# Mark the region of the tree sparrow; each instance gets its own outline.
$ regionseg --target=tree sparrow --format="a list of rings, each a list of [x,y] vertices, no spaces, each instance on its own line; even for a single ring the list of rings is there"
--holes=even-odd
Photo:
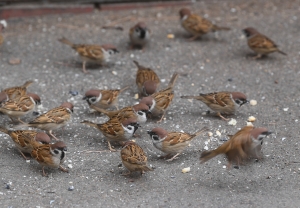
[[[33,149],[32,142],[37,142],[41,144],[48,144],[51,142],[50,138],[46,133],[42,132],[38,132],[31,130],[9,130],[3,126],[0,126],[0,131],[4,133],[9,135],[13,141],[15,145],[23,157],[27,160],[27,157],[22,153],[26,153],[30,154],[31,153]]]
[[[248,27],[243,30],[247,38],[248,45],[256,54],[257,52],[257,56],[253,57],[253,59],[257,59],[260,58],[265,55],[268,55],[269,53],[278,52],[284,55],[288,55],[287,54],[278,49],[277,45],[270,39],[266,36],[260,33],[255,29],[251,27]]]
[[[156,148],[167,154],[168,155],[163,156],[163,158],[171,158],[166,161],[171,161],[175,159],[179,154],[183,152],[185,148],[189,145],[190,141],[199,135],[208,130],[207,126],[203,128],[199,131],[193,134],[191,134],[180,132],[167,132],[165,129],[157,127],[155,128],[146,132],[150,135],[151,139],[152,137],[153,144]]]
[[[225,120],[230,120],[220,115],[222,114],[226,114],[228,115],[233,114],[237,111],[237,107],[240,107],[246,103],[248,103],[246,95],[240,92],[213,92],[215,93],[201,94],[198,96],[181,96],[181,98],[190,99],[196,99],[201,101],[206,104],[209,108],[216,112],[218,116]]]
[[[151,32],[144,22],[139,22],[129,30],[129,36],[131,43],[129,44],[131,44],[130,48],[132,49],[135,47],[141,47],[142,49],[143,50],[145,46],[149,41],[151,33]]]
[[[151,69],[140,65],[139,64],[137,61],[133,61],[137,67],[138,69],[136,76],[136,82],[138,89],[138,90],[140,97],[144,96],[148,96],[156,92],[157,88],[159,88],[160,82],[160,80],[156,73]]]
[[[27,89],[33,82],[34,81],[26,81],[22,86],[18,86],[4,89],[4,90],[0,92],[0,103],[9,100],[13,100],[25,95],[26,95]]]
[[[44,170],[45,167],[55,168],[55,169],[59,168],[60,169],[64,172],[68,172],[68,170],[62,167],[62,163],[64,162],[67,149],[66,145],[63,141],[59,141],[53,144],[45,144],[33,143],[36,145],[33,145],[34,148],[31,153],[31,156],[35,159],[43,166],[42,168],[42,172],[43,176],[47,176],[47,175]]]
[[[140,126],[135,118],[132,118],[120,120],[117,118],[113,118],[111,119],[105,123],[101,124],[97,124],[90,121],[85,120],[80,122],[96,128],[101,131],[104,136],[106,137],[108,144],[109,150],[112,151],[117,151],[111,147],[110,141],[111,142],[118,142],[125,141],[131,138],[135,132]]]
[[[118,97],[120,93],[129,88],[129,86],[127,86],[121,89],[102,90],[94,89],[88,90],[85,94],[85,98],[84,96],[83,100],[86,100],[89,105],[93,105],[99,108],[106,109],[111,107],[114,106],[118,109]]]
[[[118,51],[115,46],[107,44],[105,45],[96,45],[78,44],[74,44],[70,41],[67,39],[63,37],[64,38],[59,39],[60,42],[70,46],[76,51],[83,61],[83,67],[82,69],[84,73],[89,73],[86,69],[86,63],[96,63],[102,65],[104,65],[109,62],[109,59],[111,55],[117,53]]]
[[[145,104],[149,107],[149,110],[154,117],[161,117],[159,121],[157,122],[161,122],[163,119],[165,115],[167,109],[171,103],[173,99],[174,96],[173,87],[178,77],[178,73],[174,73],[171,79],[167,88],[155,93],[150,96],[142,98],[143,99],[139,102]]]
[[[119,119],[119,120],[131,118],[136,118],[138,123],[145,123],[147,120],[147,114],[150,113],[149,108],[146,104],[140,103],[135,105],[122,108],[122,109],[114,111],[108,111],[97,107],[93,105],[90,106],[90,107],[98,112],[102,113],[109,117],[110,119],[115,117]]]
[[[141,147],[134,142],[130,141],[126,141],[123,145],[123,147],[121,151],[121,159],[123,164],[129,171],[129,172],[124,174],[124,173],[121,175],[128,175],[132,173],[133,172],[139,171],[142,175],[145,171],[153,171],[153,169],[148,167],[147,164],[147,157],[145,153]]]
[[[211,23],[210,21],[202,17],[195,14],[192,14],[190,10],[186,8],[182,8],[179,12],[180,16],[181,24],[183,28],[193,35],[189,40],[192,41],[196,39],[209,32],[214,32],[220,30],[230,30],[230,28],[226,27],[220,27]]]
[[[13,123],[16,120],[22,123],[24,123],[20,118],[33,111],[36,105],[41,103],[40,98],[38,95],[31,93],[27,93],[29,94],[20,97],[20,98],[12,100],[9,100],[0,104],[0,111],[8,116],[9,116]]]
[[[37,117],[32,121],[27,124],[25,124],[26,126],[31,127],[37,128],[48,131],[48,132],[54,139],[59,140],[52,134],[52,130],[55,130],[64,126],[69,122],[71,118],[71,114],[73,113],[73,104],[69,102],[64,102],[63,104],[58,107],[52,109],[45,113],[40,115]]]
[[[227,141],[221,145],[221,146],[214,150],[208,151],[202,151],[200,159],[202,164],[203,163],[220,154],[225,154],[227,158],[228,162],[227,168],[231,167],[232,163],[239,165],[245,160],[249,158],[254,158],[261,159],[261,146],[265,137],[272,133],[265,128],[256,128],[252,126],[246,126],[240,130]]]

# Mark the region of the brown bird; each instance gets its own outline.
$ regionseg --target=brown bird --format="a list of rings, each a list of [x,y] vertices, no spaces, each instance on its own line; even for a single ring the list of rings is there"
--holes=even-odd
[[[158,76],[152,69],[144,67],[145,66],[140,65],[137,61],[133,61],[137,67],[138,69],[136,76],[136,82],[138,89],[139,95],[140,97],[144,96],[148,96],[156,92],[157,88],[159,88],[160,82],[160,80]]]
[[[56,169],[58,168],[64,172],[68,172],[68,170],[62,167],[62,165],[65,159],[67,148],[65,143],[61,141],[59,141],[53,144],[41,144],[35,143],[33,151],[31,152],[31,156],[35,159],[42,165],[42,172],[43,176],[47,176],[47,175],[44,170],[45,167],[48,167]]]
[[[118,111],[118,95],[130,87],[128,86],[127,86],[121,89],[102,90],[94,89],[88,90],[85,94],[85,98],[84,96],[83,100],[86,100],[89,105],[93,105],[99,108],[105,109],[115,106]]]
[[[261,146],[265,137],[272,133],[265,128],[256,128],[252,126],[246,126],[240,130],[227,141],[221,145],[221,146],[214,150],[208,151],[202,151],[200,159],[202,164],[203,163],[220,154],[225,154],[227,158],[228,162],[227,168],[231,168],[232,162],[239,166],[244,160],[251,158],[255,158],[260,159],[261,157]]]
[[[40,97],[38,95],[31,93],[27,93],[29,94],[20,97],[20,98],[13,100],[9,100],[0,104],[0,111],[8,116],[9,116],[12,121],[13,122],[17,121],[16,120],[24,124],[26,122],[24,122],[19,118],[26,115],[34,110],[35,106],[41,103]]]
[[[247,38],[248,45],[257,55],[252,59],[257,59],[262,57],[268,55],[269,53],[278,52],[284,55],[288,55],[282,51],[277,48],[279,47],[275,44],[276,43],[266,36],[260,33],[255,29],[251,27],[248,27],[243,30]]]
[[[240,107],[246,103],[248,103],[246,95],[240,92],[213,92],[215,93],[201,94],[198,96],[181,96],[181,98],[190,99],[196,99],[201,101],[206,104],[209,108],[216,112],[218,116],[225,120],[230,120],[220,115],[222,114],[226,114],[228,115],[233,114],[237,111],[238,107]]]
[[[83,67],[82,69],[84,73],[89,73],[86,69],[86,63],[96,63],[102,65],[104,65],[108,63],[111,55],[117,53],[118,51],[115,46],[107,44],[105,45],[96,45],[78,44],[74,44],[70,41],[67,39],[63,37],[64,38],[59,39],[60,42],[70,46],[76,51],[83,61]]]
[[[111,147],[110,141],[111,142],[120,142],[125,141],[131,138],[135,132],[140,126],[135,118],[132,118],[120,120],[117,118],[113,118],[111,119],[105,123],[101,124],[97,124],[90,121],[85,120],[80,122],[96,128],[106,137],[108,144],[109,150],[112,151],[117,151]]]
[[[149,41],[150,40],[151,32],[149,28],[148,28],[144,22],[138,22],[135,26],[131,27],[129,31],[130,45],[131,43],[130,48],[132,49],[135,47],[141,47],[142,49],[143,50],[146,45]]]
[[[130,141],[128,141],[123,144],[123,147],[121,151],[121,158],[123,165],[127,168],[129,172],[124,174],[124,173],[121,175],[128,175],[132,173],[133,172],[139,171],[142,175],[145,171],[153,171],[153,169],[147,166],[147,157],[145,153],[141,147],[134,142]]]
[[[58,107],[52,109],[47,112],[42,114],[37,117],[32,121],[27,124],[24,124],[25,126],[37,128],[48,131],[48,132],[54,139],[59,140],[52,133],[52,131],[65,126],[70,120],[71,118],[71,114],[73,113],[73,109],[74,107],[72,103],[68,102],[64,102],[63,104]]]
[[[167,109],[171,103],[173,99],[174,95],[173,89],[175,82],[177,79],[179,74],[175,73],[174,73],[169,83],[167,88],[153,94],[147,97],[141,98],[143,99],[139,102],[145,104],[148,106],[152,116],[156,117],[160,117],[160,120],[157,122],[161,122],[163,119],[165,115]]]
[[[208,130],[207,126],[203,128],[199,131],[193,134],[191,134],[180,132],[167,132],[165,129],[157,127],[151,130],[147,131],[147,132],[150,136],[152,138],[153,144],[156,148],[167,154],[168,155],[163,156],[163,158],[170,158],[166,161],[171,161],[175,159],[178,155],[182,153],[187,146],[189,145],[190,141],[199,135]]]
[[[19,98],[22,96],[26,95],[27,91],[27,88],[34,82],[30,80],[31,81],[26,81],[22,86],[10,87],[12,88],[7,88],[0,92],[0,103],[5,101],[18,99]]]
[[[196,39],[209,32],[214,32],[220,30],[230,30],[230,28],[226,27],[220,27],[216,25],[215,25],[208,20],[202,17],[195,14],[192,14],[190,10],[187,8],[182,8],[179,12],[180,16],[181,24],[183,28],[193,35],[189,40],[192,41]]]
[[[32,144],[33,142],[37,142],[43,144],[49,144],[51,141],[49,136],[43,132],[38,132],[31,130],[9,130],[3,126],[0,126],[0,131],[4,133],[9,135],[13,141],[15,145],[23,157],[27,160],[27,157],[22,153],[26,153],[30,154],[31,153],[33,149],[33,145]]]
[[[137,119],[137,122],[140,123],[145,123],[147,120],[147,114],[150,113],[149,108],[146,104],[140,103],[135,105],[122,108],[122,109],[114,111],[108,111],[97,107],[93,105],[90,106],[90,107],[98,112],[102,113],[109,117],[110,119],[114,118],[118,118],[120,120],[131,118],[133,118]]]

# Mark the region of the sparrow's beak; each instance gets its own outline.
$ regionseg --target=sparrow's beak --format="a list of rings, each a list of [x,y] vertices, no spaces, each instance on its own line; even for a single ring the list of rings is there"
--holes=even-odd
[[[147,130],[147,134],[151,135],[152,134],[151,130]]]
[[[266,135],[267,136],[273,133],[273,132],[268,131],[268,132],[265,133]]]
[[[239,107],[240,107],[245,104],[248,104],[250,102],[248,100],[244,100],[240,105]]]
[[[85,97],[82,98],[82,100],[87,100],[89,98],[85,96]]]

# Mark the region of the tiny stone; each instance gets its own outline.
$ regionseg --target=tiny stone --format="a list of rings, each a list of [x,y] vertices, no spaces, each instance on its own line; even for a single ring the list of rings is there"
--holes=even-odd
[[[69,93],[73,96],[75,96],[79,94],[79,92],[77,91],[70,90]]]
[[[68,189],[68,191],[73,191],[74,190],[74,186],[70,186]]]

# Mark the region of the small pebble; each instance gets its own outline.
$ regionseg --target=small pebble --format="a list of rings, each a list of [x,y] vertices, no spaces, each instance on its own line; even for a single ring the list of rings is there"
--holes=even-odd
[[[69,92],[72,96],[76,96],[80,93],[77,91],[76,91],[70,90]]]
[[[169,39],[174,39],[175,35],[174,37],[174,34],[168,34],[167,37]]]
[[[21,63],[21,59],[17,58],[13,58],[9,59],[9,64],[13,65],[17,65]]]
[[[182,173],[186,173],[190,172],[191,168],[190,170],[190,167],[186,167],[188,168],[183,168],[182,171]]]
[[[250,105],[253,106],[257,105],[257,101],[255,100],[250,100]]]
[[[253,116],[250,116],[248,119],[249,122],[253,122],[257,119]]]
[[[68,191],[73,191],[74,190],[74,186],[70,186],[68,189]]]

